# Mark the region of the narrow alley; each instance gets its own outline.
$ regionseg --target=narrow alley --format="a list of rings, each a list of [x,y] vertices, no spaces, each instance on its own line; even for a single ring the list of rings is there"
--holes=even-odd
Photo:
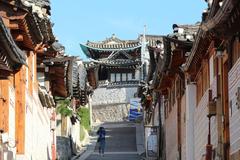
[[[145,150],[140,150],[144,148],[143,143],[143,138],[139,133],[137,134],[136,130],[140,131],[140,125],[138,124],[126,122],[118,122],[114,123],[106,123],[103,125],[106,129],[106,145],[105,152],[104,156],[101,156],[98,151],[98,144],[95,143],[91,144],[85,154],[84,154],[79,158],[76,160],[101,160],[99,159],[106,160],[141,160],[139,153],[143,152]]]
[[[240,0],[170,0],[166,1],[156,0],[123,0],[119,1],[109,0],[78,0],[74,1],[46,0],[0,0],[0,160],[240,160]]]

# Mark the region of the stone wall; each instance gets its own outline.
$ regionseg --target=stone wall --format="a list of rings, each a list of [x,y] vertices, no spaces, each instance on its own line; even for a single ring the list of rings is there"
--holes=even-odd
[[[73,156],[71,155],[75,155],[79,152],[81,143],[80,142],[80,123],[78,120],[73,126],[70,119],[70,117],[62,117],[59,113],[57,116],[57,122],[56,131],[57,141],[56,139],[57,145],[57,158],[60,160],[67,160],[71,158]]]
[[[122,121],[126,119],[128,115],[128,113],[127,104],[115,104],[117,105],[113,105],[97,106],[93,106],[93,122],[113,122]]]
[[[121,104],[125,103],[125,104],[130,102],[130,98],[133,98],[135,93],[137,92],[137,87],[124,87],[120,88],[121,87],[117,88],[97,88],[94,92],[92,99],[93,100],[92,103],[93,106],[107,105],[116,104]]]
[[[122,121],[126,119],[128,115],[128,111],[127,107],[130,102],[130,98],[134,98],[134,95],[137,91],[137,87],[120,87],[116,88],[97,88],[94,92],[92,99],[92,102],[93,122],[111,122]]]
[[[71,158],[72,154],[71,147],[70,138],[68,137],[61,136],[57,136],[57,158],[60,160],[67,160]]]

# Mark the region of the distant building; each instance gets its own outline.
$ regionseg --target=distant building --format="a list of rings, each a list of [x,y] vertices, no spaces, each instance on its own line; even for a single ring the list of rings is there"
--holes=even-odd
[[[203,159],[210,160],[219,159],[230,160],[235,160],[240,159],[240,143],[239,114],[240,103],[239,70],[240,63],[239,22],[239,16],[240,4],[238,0],[216,1],[208,0],[209,7],[202,15],[202,22],[193,26],[191,25],[173,25],[173,33],[167,36],[163,36],[163,50],[158,47],[149,47],[150,61],[150,68],[148,78],[148,84],[143,91],[142,98],[146,112],[146,116],[149,124],[154,124],[156,116],[159,123],[159,159],[189,159],[199,160]],[[158,117],[158,109],[160,113]]]
[[[140,79],[141,54],[141,49],[142,45],[138,40],[124,41],[120,40],[114,35],[106,40],[101,42],[87,42],[86,45],[81,44],[81,47],[84,52],[90,59],[90,61],[96,65],[98,70],[98,75],[97,73],[99,85],[109,85],[107,86],[117,85],[138,84]]]
[[[147,68],[146,63],[142,60],[143,46],[144,46],[140,38],[136,40],[121,40],[113,34],[112,37],[100,42],[91,42],[89,41],[85,44],[81,44],[81,47],[84,53],[90,58],[90,62],[86,62],[85,65],[87,69],[88,75],[88,80],[93,88],[97,88],[93,95],[93,107],[105,105],[110,106],[122,105],[122,115],[117,114],[114,116],[119,116],[118,118],[111,117],[106,117],[100,120],[101,121],[109,120],[112,121],[113,119],[120,120],[127,116],[127,105],[132,97],[136,96],[138,86],[139,86],[142,79],[147,76]],[[93,112],[93,118],[97,119],[97,114],[100,112]],[[142,65],[145,64],[145,67]]]

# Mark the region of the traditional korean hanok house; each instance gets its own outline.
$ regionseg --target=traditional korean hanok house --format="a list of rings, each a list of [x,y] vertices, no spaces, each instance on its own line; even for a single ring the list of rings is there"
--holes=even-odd
[[[142,46],[139,40],[122,40],[118,39],[114,34],[112,37],[100,42],[91,42],[89,41],[85,44],[81,44],[81,47],[84,53],[90,58],[90,62],[84,64],[87,66],[88,76],[89,81],[93,88],[99,87],[94,91],[93,98],[93,119],[103,121],[117,121],[122,120],[127,117],[127,105],[130,101],[130,98],[134,98],[134,94],[137,92],[137,88],[139,84],[141,75],[141,48]],[[107,117],[100,116],[102,112]]]
[[[97,81],[98,77],[98,69],[96,69],[100,66],[99,65],[94,63],[95,62],[84,62],[84,67],[86,68],[87,74],[87,79],[89,83],[90,86],[94,89],[96,89],[98,84],[98,79]]]
[[[86,81],[86,76],[87,74],[83,64],[77,57],[59,56],[60,57],[43,60],[45,67],[45,84],[49,85],[49,87],[52,93],[56,98],[56,100],[61,99],[70,99],[71,103],[70,107],[74,114],[70,116],[72,117],[63,116],[59,114],[57,117],[58,124],[57,129],[57,148],[58,158],[62,159],[66,159],[71,158],[72,154],[73,153],[77,154],[77,150],[80,146],[80,125],[79,120],[76,113],[76,110],[78,107],[86,105],[88,103],[88,99]]]
[[[239,20],[240,2],[236,0],[216,1],[208,1],[209,7],[207,11],[203,15],[203,21],[199,30],[194,44],[192,50],[185,67],[187,72],[188,82],[186,90],[189,100],[188,108],[189,105],[191,121],[194,121],[194,127],[190,133],[194,140],[191,146],[194,146],[193,159],[235,159],[240,159],[239,144],[240,140],[239,113],[239,75],[239,29],[240,25]]]
[[[51,122],[50,118],[55,110],[51,107],[55,106],[51,95],[44,93],[47,100],[45,105],[41,103],[38,94],[37,65],[37,55],[43,52],[45,47],[51,45],[54,41],[49,18],[50,14],[50,6],[48,1],[38,1],[24,0],[6,1],[2,1],[0,6],[1,26],[1,58],[3,63],[1,63],[2,68],[0,75],[5,78],[8,75],[7,79],[2,81],[0,86],[4,89],[4,98],[2,98],[4,104],[0,108],[4,110],[1,115],[2,119],[0,121],[5,134],[9,142],[4,151],[4,159],[45,159],[54,158],[54,146],[52,147],[54,141],[53,136],[49,127]],[[40,137],[44,137],[41,141],[39,141]],[[4,70],[9,72],[1,72]]]
[[[149,58],[148,62],[149,66],[147,66],[148,70],[148,73],[144,84],[141,85],[138,90],[138,96],[141,97],[141,100],[144,112],[145,140],[145,146],[146,154],[148,158],[155,158],[159,156],[157,155],[161,153],[159,151],[158,141],[160,132],[159,125],[161,123],[159,120],[160,109],[159,102],[159,97],[156,92],[153,91],[153,87],[151,86],[152,82],[153,75],[156,68],[156,62],[157,57],[154,56],[157,55],[157,48],[164,47],[159,44],[162,40],[163,36],[153,35],[145,35],[145,39],[147,46],[147,53]],[[151,138],[153,138],[155,143],[150,144]],[[152,148],[152,150],[148,150],[148,148]]]
[[[156,69],[153,78],[152,87],[154,92],[158,93],[159,105],[161,105],[161,111],[164,111],[164,114],[159,114],[162,116],[164,115],[164,121],[163,117],[159,118],[163,121],[164,132],[160,135],[165,137],[165,143],[162,136],[160,138],[159,145],[165,148],[160,148],[161,152],[158,154],[162,157],[159,158],[165,158],[170,160],[177,159],[189,159],[186,156],[186,121],[185,117],[186,113],[186,108],[185,83],[185,79],[184,75],[183,66],[185,64],[186,60],[187,53],[191,50],[192,44],[194,40],[195,34],[197,33],[198,25],[179,25],[173,24],[174,33],[169,35],[162,38],[162,42],[158,40],[158,47],[149,49],[155,58],[156,62]],[[164,45],[161,48],[161,42]]]

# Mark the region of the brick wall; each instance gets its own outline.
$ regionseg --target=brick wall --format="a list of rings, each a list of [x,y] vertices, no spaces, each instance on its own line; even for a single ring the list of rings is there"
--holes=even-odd
[[[236,92],[237,94],[238,87],[240,87],[240,59],[237,60],[237,61],[230,71],[228,75],[229,85],[229,107],[230,131],[230,154],[232,155],[235,153],[239,152],[240,148],[240,108],[238,108],[237,101],[237,97]],[[237,158],[239,159],[240,157],[238,156]]]

